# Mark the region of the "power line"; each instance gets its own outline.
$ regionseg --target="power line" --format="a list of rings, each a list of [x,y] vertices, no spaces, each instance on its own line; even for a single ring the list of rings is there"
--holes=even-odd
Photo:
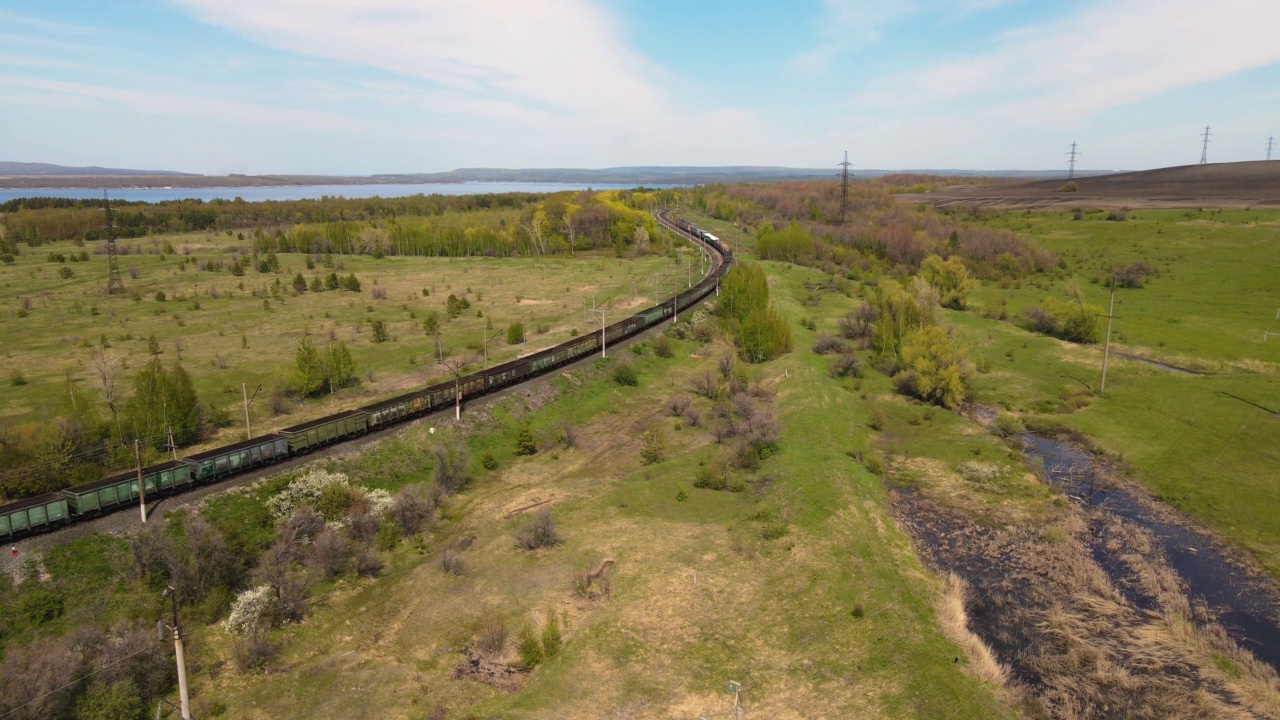
[[[1209,142],[1209,138],[1211,137],[1210,126],[1206,125],[1202,134],[1202,154],[1199,163],[1200,165],[1207,164],[1207,149]]]
[[[1267,152],[1266,159],[1268,161],[1272,160],[1272,151],[1274,143],[1274,136],[1270,136],[1268,139],[1266,149]]]
[[[1082,154],[1077,149],[1077,141],[1072,141],[1069,152],[1066,154],[1069,159],[1068,163],[1069,169],[1068,178],[1073,180],[1077,161],[1077,157]]]

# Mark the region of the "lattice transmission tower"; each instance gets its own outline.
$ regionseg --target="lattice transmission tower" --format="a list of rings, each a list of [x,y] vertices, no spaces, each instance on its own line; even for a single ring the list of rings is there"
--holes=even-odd
[[[107,288],[108,295],[125,293],[125,289],[120,272],[116,245],[114,235],[114,227],[109,199],[107,192],[104,189],[104,204],[106,224],[102,228],[106,233],[107,250],[109,269]]]
[[[1210,126],[1206,125],[1202,134],[1202,153],[1199,164],[1207,164],[1207,149],[1209,142],[1209,138],[1211,137]]]
[[[1078,150],[1077,142],[1073,141],[1071,145],[1068,154],[1067,152],[1069,170],[1068,177],[1069,180],[1074,179],[1074,175],[1078,156],[1081,154]]]
[[[1274,136],[1270,136],[1268,139],[1266,149],[1266,160],[1268,161],[1272,160],[1272,151],[1274,144]]]

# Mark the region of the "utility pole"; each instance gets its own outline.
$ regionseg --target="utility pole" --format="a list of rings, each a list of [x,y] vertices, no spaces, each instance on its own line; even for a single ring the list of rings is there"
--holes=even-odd
[[[135,438],[134,447],[136,465],[139,488],[140,511],[142,523],[146,524],[147,516],[145,498],[145,486],[142,469],[140,446],[140,439]]]
[[[607,306],[603,305],[596,309],[592,309],[593,317],[598,314],[601,327],[601,358],[607,357],[606,348],[606,316]]]
[[[1210,126],[1206,125],[1202,134],[1202,153],[1199,164],[1207,164],[1207,149],[1209,142],[1209,138],[1211,137]]]
[[[118,261],[117,248],[114,236],[114,226],[107,191],[104,189],[104,203],[106,224],[102,228],[107,232],[107,248],[109,271],[107,290],[108,295],[125,293],[125,290],[120,273]]]
[[[249,401],[247,393],[247,383],[242,383],[242,394],[244,413],[246,425],[246,440],[252,439],[252,433],[249,409]]]
[[[848,160],[848,153],[846,149],[844,153],[844,161],[839,164],[842,168],[841,198],[839,224],[845,224],[848,207],[849,171],[851,164]]]
[[[460,421],[461,393],[460,380],[463,368],[468,364],[466,359],[449,360],[441,359],[439,363],[447,369],[454,375],[455,381],[455,419]]]
[[[167,447],[171,453],[172,459],[175,463],[177,461],[176,450],[176,445],[173,436],[171,427],[166,427],[166,439]]]
[[[1113,281],[1111,285],[1110,301],[1107,319],[1108,319],[1106,335],[1104,343],[1104,354],[1099,392],[1099,394],[1105,393],[1105,388],[1112,324],[1114,317],[1115,284]]]
[[[484,364],[483,368],[487,370],[488,364],[488,345],[491,340],[501,334],[501,330],[497,331],[490,337],[489,332],[492,328],[491,318],[486,317],[485,323],[485,327],[483,331],[484,335]]]
[[[177,594],[174,587],[168,586],[163,595],[171,597],[173,618],[172,624],[167,623],[162,619],[157,622],[157,632],[159,639],[163,641],[166,629],[171,630],[175,648],[175,660],[177,668],[179,687],[179,704],[178,709],[182,720],[191,720],[189,695],[185,664],[185,656],[181,628],[179,620],[177,602]],[[163,700],[161,704],[172,704]],[[157,707],[157,717],[161,708]]]
[[[1069,159],[1069,167],[1068,180],[1074,179],[1074,174],[1077,162],[1077,158],[1080,154],[1077,149],[1077,142],[1073,141],[1070,147],[1070,151],[1066,154]]]
[[[740,703],[741,685],[738,681],[729,681],[727,689],[728,694],[734,695],[734,720],[743,720],[743,710]]]
[[[1274,136],[1270,136],[1268,139],[1266,149],[1267,153],[1266,160],[1269,161],[1272,159],[1272,151],[1274,143]]]

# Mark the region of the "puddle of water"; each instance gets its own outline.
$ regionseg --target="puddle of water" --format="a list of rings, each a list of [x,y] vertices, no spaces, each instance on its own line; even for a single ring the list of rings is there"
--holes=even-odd
[[[1185,584],[1187,593],[1194,605],[1202,604],[1234,641],[1280,671],[1280,605],[1267,583],[1255,578],[1232,561],[1228,553],[1212,538],[1183,526],[1165,521],[1130,491],[1112,486],[1101,487],[1097,461],[1083,449],[1049,438],[1027,434],[1022,437],[1026,451],[1042,459],[1049,480],[1075,502],[1085,507],[1100,509],[1148,531],[1156,538],[1166,559]],[[1105,551],[1099,535],[1094,533],[1093,555],[1130,600],[1140,607],[1150,603],[1148,599],[1133,595],[1120,564]]]

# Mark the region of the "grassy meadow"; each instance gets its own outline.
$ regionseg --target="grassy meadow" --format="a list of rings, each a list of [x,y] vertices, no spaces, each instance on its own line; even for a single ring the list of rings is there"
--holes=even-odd
[[[229,272],[233,257],[246,254],[246,243],[228,234],[192,234],[119,242],[130,254],[119,256],[126,294],[106,295],[107,256],[89,253],[87,262],[50,262],[51,252],[68,258],[87,249],[65,242],[30,248],[10,265],[0,265],[0,381],[4,384],[0,415],[12,422],[51,419],[56,413],[64,379],[69,376],[97,391],[91,356],[102,347],[124,359],[124,381],[150,358],[150,341],[154,336],[163,362],[181,361],[191,374],[202,402],[226,408],[237,421],[217,441],[242,437],[241,383],[264,389],[250,410],[256,433],[409,389],[446,375],[435,361],[435,341],[425,333],[421,322],[433,311],[440,315],[441,344],[452,356],[482,357],[485,321],[491,321],[490,363],[501,362],[563,341],[598,324],[583,314],[583,303],[611,301],[619,319],[625,310],[644,306],[654,291],[653,276],[671,266],[668,257],[646,256],[623,260],[601,252],[565,256],[520,258],[457,258],[279,255],[280,271],[263,273],[250,266],[240,278]],[[287,383],[293,370],[295,348],[306,334],[321,348],[330,338],[346,342],[354,358],[361,382],[329,398],[270,409],[265,401],[271,389]],[[299,272],[308,283],[315,277],[357,275],[362,290],[294,291],[293,278]],[[467,299],[472,306],[451,320],[444,306],[450,293]],[[523,323],[526,342],[508,346],[505,331],[512,322]],[[374,343],[373,321],[384,322],[391,340]],[[674,281],[668,281],[658,292],[670,293]],[[162,253],[164,243],[176,248],[173,254]]]
[[[728,490],[694,488],[694,477],[728,452],[710,435],[711,401],[697,397],[693,407],[706,420],[696,428],[666,411],[670,395],[689,392],[694,377],[712,371],[728,345],[677,342],[674,360],[620,350],[640,369],[639,387],[616,386],[604,364],[555,382],[561,394],[547,405],[528,410],[519,398],[503,399],[467,436],[472,458],[491,452],[500,465],[448,503],[438,526],[416,548],[408,543],[393,552],[386,577],[334,587],[303,624],[278,631],[281,671],[263,676],[205,673],[197,681],[198,702],[244,718],[401,717],[522,717],[717,717],[732,712],[726,682],[741,681],[747,717],[985,718],[1017,716],[935,620],[941,585],[922,568],[886,510],[886,489],[852,454],[871,451],[870,408],[884,406],[894,432],[929,432],[929,447],[912,448],[944,462],[981,454],[1015,464],[999,440],[955,416],[896,399],[885,381],[832,380],[827,373],[828,359],[808,352],[811,335],[801,330],[794,353],[746,371],[750,380],[770,389],[784,430],[778,452]],[[450,676],[463,648],[474,643],[482,613],[497,613],[514,636],[521,626],[542,624],[549,609],[564,623],[564,651],[532,672],[522,689],[510,692]],[[425,478],[427,428],[417,427],[341,465],[358,483],[409,482]],[[511,534],[534,508],[550,508],[565,541],[557,546],[528,553],[515,547]],[[784,313],[794,319],[816,312],[795,300],[814,271],[778,266],[774,292]],[[979,502],[1018,502],[1041,513],[1049,495],[1017,479]],[[611,560],[609,596],[585,599],[573,593],[571,575],[600,567]],[[532,458],[515,455],[517,429],[529,423],[544,449]],[[666,448],[656,464],[642,461],[643,434],[662,427]],[[816,314],[828,324],[853,305],[850,299],[829,292]],[[461,546],[467,570],[457,576],[441,571],[442,553]],[[204,667],[217,668],[223,641],[215,630],[202,649]],[[556,441],[565,422],[577,428],[577,448]],[[514,659],[513,638],[498,659]]]
[[[1097,447],[1123,460],[1153,493],[1253,553],[1272,574],[1280,574],[1280,519],[1273,509],[1280,505],[1280,459],[1274,448],[1280,433],[1280,395],[1280,338],[1262,339],[1280,304],[1275,272],[1280,266],[1280,214],[1273,211],[1138,211],[1130,212],[1124,222],[1107,221],[1104,213],[1085,213],[1083,220],[1072,220],[1073,213],[1008,214],[986,222],[1015,230],[1058,254],[1068,264],[1061,279],[1006,288],[985,284],[974,291],[973,312],[948,314],[972,349],[973,359],[989,362],[990,372],[974,376],[978,400],[1065,424],[1085,433]],[[1074,278],[1087,302],[1106,308],[1110,291],[1095,281],[1113,266],[1145,261],[1159,270],[1139,289],[1118,289],[1106,394],[1094,396],[1101,376],[1102,348],[1061,342],[976,316],[1003,297],[1014,319],[1022,308],[1055,294],[1063,298]],[[1153,359],[1204,374],[1176,373],[1120,356],[1116,352]]]

